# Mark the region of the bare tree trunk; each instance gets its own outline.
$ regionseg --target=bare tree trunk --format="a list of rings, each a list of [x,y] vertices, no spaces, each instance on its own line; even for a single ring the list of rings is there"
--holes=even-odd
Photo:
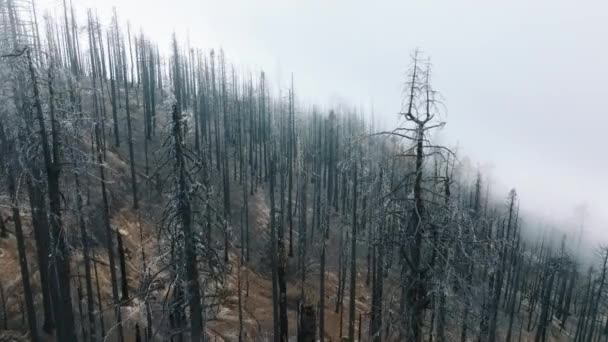
[[[242,291],[241,279],[242,263],[243,259],[242,254],[242,249],[241,252],[241,256],[238,258],[239,262],[237,272],[237,287],[238,295],[237,299],[238,311],[238,342],[242,342],[244,337],[243,314]]]
[[[287,342],[289,337],[288,334],[287,298],[286,276],[287,258],[284,239],[285,226],[284,213],[285,171],[283,166],[280,174],[281,182],[280,198],[281,204],[280,223],[278,231],[278,238],[277,242],[278,246],[278,263],[277,276],[279,292],[279,300],[280,338],[280,342]]]
[[[129,102],[129,97],[127,80],[126,63],[126,54],[124,45],[124,41],[122,45],[123,63],[123,72],[125,96],[125,107],[127,122],[128,143],[130,167],[131,175],[131,180],[133,203],[133,209],[137,210],[139,205],[138,206],[138,201],[137,180],[135,170],[135,163],[133,146],[132,129],[130,109]],[[128,297],[128,294],[123,293],[123,297]]]
[[[2,326],[4,330],[8,330],[8,312],[7,307],[6,298],[4,290],[4,287],[2,283],[0,283],[0,300],[2,308],[2,315],[3,319],[2,322]]]
[[[271,246],[272,278],[273,325],[274,337],[273,336],[275,342],[280,342],[281,332],[279,308],[278,270],[279,268],[278,264],[279,262],[277,252],[276,218],[275,207],[275,163],[273,158],[270,165],[270,230],[271,234],[270,241]]]
[[[350,282],[349,320],[349,326],[348,337],[351,342],[355,342],[355,332],[356,288],[356,274],[357,276],[356,264],[357,252],[356,254],[357,236],[357,194],[358,196],[357,188],[358,184],[357,175],[357,162],[355,161],[354,169],[353,190],[352,218],[351,249]]]
[[[8,173],[7,179],[8,187],[11,199],[11,209],[17,243],[18,256],[21,274],[21,281],[23,286],[25,306],[29,328],[31,341],[35,342],[39,341],[39,337],[33,298],[26,250],[19,206],[19,186],[16,182],[15,170],[17,165],[12,162],[7,165]],[[4,127],[0,121],[0,142],[3,146],[2,151],[3,156],[0,156],[0,160],[11,156],[17,159],[17,152],[13,141],[10,142],[6,136]]]
[[[39,167],[33,162],[30,168],[31,175],[27,178],[30,206],[32,213],[32,226],[34,233],[38,262],[38,268],[40,276],[40,283],[42,295],[44,319],[42,330],[47,334],[51,334],[55,326],[51,301],[51,289],[49,281],[49,264],[48,260],[49,240],[49,227],[45,199],[42,184],[41,173]],[[3,231],[7,228],[2,220],[0,227]],[[0,231],[0,238],[2,234]]]
[[[113,55],[110,43],[110,36],[109,32],[107,36],[108,54],[108,59],[110,75],[110,89],[112,114],[113,120],[114,142],[115,146],[118,147],[120,146],[120,141],[119,126],[117,112],[117,95],[115,70],[117,69],[113,65],[113,57],[117,55],[115,51]]]
[[[82,244],[83,246],[83,259],[85,271],[85,283],[87,294],[87,313],[89,328],[90,341],[97,341],[96,334],[94,307],[94,297],[91,280],[92,278],[90,264],[90,254],[89,237],[87,233],[87,229],[83,211],[83,203],[79,179],[78,172],[74,172],[74,178],[76,189],[77,211],[78,211],[79,223]],[[84,322],[80,323],[84,325]]]
[[[567,292],[563,308],[563,312],[562,319],[560,325],[562,329],[566,327],[567,320],[570,315],[570,308],[574,290],[574,286],[576,282],[576,275],[577,273],[574,265],[570,271],[570,275],[569,278],[570,278]]]
[[[293,258],[293,220],[292,203],[293,181],[293,175],[295,152],[295,141],[296,137],[295,126],[294,99],[293,78],[293,74],[292,73],[292,81],[289,99],[289,112],[288,149],[288,188],[287,211],[287,215],[289,227],[289,249],[288,256]]]
[[[175,171],[177,175],[177,182],[176,186],[177,194],[177,215],[183,230],[184,240],[184,249],[186,280],[186,285],[188,304],[190,311],[191,337],[192,342],[200,342],[204,333],[202,330],[202,310],[198,268],[197,263],[197,257],[195,247],[195,237],[192,225],[192,212],[191,205],[188,193],[186,162],[183,147],[184,142],[182,137],[181,118],[181,113],[177,113],[177,106],[173,106],[173,133],[175,153]]]
[[[118,281],[116,273],[113,236],[109,215],[109,205],[107,195],[104,162],[99,126],[97,123],[95,126],[96,145],[97,151],[97,160],[99,167],[100,182],[102,195],[103,211],[106,245],[109,263],[114,310],[118,333],[120,342],[124,340],[121,315],[119,294],[118,289]]]
[[[325,276],[326,258],[327,238],[325,233],[329,228],[327,208],[323,207],[324,214],[322,216],[319,212],[320,219],[318,220],[322,229],[321,240],[322,238],[322,245],[320,263],[319,303],[319,342],[325,342]],[[317,177],[317,182],[321,181]]]
[[[51,239],[56,248],[52,249],[51,261],[52,282],[54,286],[53,306],[55,310],[55,317],[56,321],[62,320],[58,326],[58,337],[67,342],[76,341],[76,335],[71,297],[69,259],[62,225],[61,210],[61,196],[59,182],[61,167],[60,153],[59,128],[55,120],[53,83],[51,70],[49,73],[49,109],[51,124],[52,150],[48,139],[39,91],[37,78],[30,51],[26,48],[26,53],[34,96],[34,107],[39,126],[47,177],[48,192],[50,205]]]
[[[0,238],[8,238],[8,230],[4,219],[0,213]]]
[[[385,234],[384,230],[385,226],[384,224],[385,220],[383,207],[384,203],[377,203],[380,219],[373,238],[372,263],[372,303],[370,324],[371,326],[370,333],[372,342],[382,342],[383,310],[384,269],[385,242],[384,239]],[[382,188],[383,174],[381,169],[379,176],[378,185],[379,193]]]
[[[553,270],[551,265],[547,265],[545,272],[547,273],[546,278],[547,278],[543,285],[543,291],[541,307],[541,311],[539,319],[539,325],[538,325],[535,337],[535,342],[545,341],[546,335],[547,325],[549,324],[549,320],[550,300],[553,286],[553,282],[555,274],[555,270]]]

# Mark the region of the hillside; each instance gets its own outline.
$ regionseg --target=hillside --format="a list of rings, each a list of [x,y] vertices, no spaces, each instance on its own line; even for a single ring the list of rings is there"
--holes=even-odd
[[[347,106],[326,111],[299,102],[293,77],[289,89],[273,88],[262,70],[257,75],[237,73],[222,51],[205,50],[184,45],[174,36],[171,52],[164,55],[149,37],[134,33],[115,16],[107,24],[90,11],[65,6],[63,16],[38,18],[31,2],[1,1],[0,21],[0,137],[2,182],[0,188],[0,340],[65,341],[418,341],[598,341],[608,336],[606,295],[608,249],[601,249],[597,266],[588,269],[565,236],[542,236],[537,242],[524,237],[530,229],[518,212],[520,199],[515,189],[506,194],[492,194],[487,177],[461,162],[455,149],[434,143],[436,132],[445,126],[426,56],[415,50],[406,78],[401,125],[389,131],[375,131],[358,111]]]

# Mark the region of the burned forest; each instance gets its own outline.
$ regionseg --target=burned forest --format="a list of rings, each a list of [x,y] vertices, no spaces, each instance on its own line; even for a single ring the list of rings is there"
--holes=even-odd
[[[434,72],[430,54],[413,48],[401,68],[402,97],[394,103],[395,127],[386,128],[370,119],[371,111],[354,104],[332,106],[305,102],[298,90],[298,73],[288,73],[284,84],[273,82],[268,73],[231,62],[229,50],[191,45],[190,40],[173,33],[169,47],[159,43],[115,9],[110,18],[66,0],[52,14],[29,0],[0,0],[0,341],[131,342],[272,341],[276,342],[385,341],[439,342],[548,341],[608,341],[608,247],[582,245],[583,219],[570,232],[542,231],[520,208],[526,201],[511,184],[506,192],[494,187],[490,177],[461,154],[458,146],[437,137],[459,116],[446,114],[450,105],[433,86]]]

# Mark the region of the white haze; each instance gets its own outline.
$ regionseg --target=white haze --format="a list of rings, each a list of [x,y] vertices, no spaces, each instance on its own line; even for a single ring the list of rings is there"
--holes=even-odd
[[[112,6],[117,8],[120,21],[130,20],[134,32],[142,30],[167,48],[173,30],[184,43],[188,37],[192,46],[224,49],[231,61],[254,72],[262,68],[269,73],[273,83],[286,86],[293,71],[298,98],[304,103],[318,103],[325,106],[335,103],[348,103],[370,112],[373,104],[376,126],[391,127],[400,108],[402,86],[412,50],[419,47],[432,58],[434,69],[433,84],[442,94],[448,110],[443,140],[459,147],[459,152],[491,172],[495,194],[505,197],[510,187],[516,187],[524,210],[535,212],[548,227],[556,223],[574,233],[578,232],[578,224],[574,224],[574,207],[587,202],[586,239],[595,243],[608,241],[608,155],[604,144],[608,121],[607,109],[608,91],[608,1],[521,0],[501,1],[461,1],[397,0],[393,1],[321,0],[296,1],[120,0],[74,0],[81,20],[87,7],[97,8],[105,23],[109,22]],[[41,6],[57,11],[61,1],[42,0]]]

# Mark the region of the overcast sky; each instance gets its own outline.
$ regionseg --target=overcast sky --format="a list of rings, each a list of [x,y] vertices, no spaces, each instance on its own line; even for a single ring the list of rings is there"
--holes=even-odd
[[[176,31],[183,41],[189,36],[192,45],[208,48],[223,47],[229,59],[254,71],[264,68],[275,83],[286,85],[293,71],[299,99],[324,105],[342,101],[369,109],[373,103],[377,121],[392,122],[400,108],[402,87],[411,52],[418,47],[432,58],[434,87],[442,94],[447,107],[445,141],[458,145],[460,152],[481,165],[490,165],[498,189],[517,188],[523,206],[550,220],[571,221],[575,205],[586,202],[589,208],[588,231],[608,242],[608,156],[605,148],[608,131],[608,2],[584,0],[435,1],[431,0],[364,1],[350,0],[266,1],[171,0],[73,0],[79,8],[96,7],[107,23],[111,7],[116,5],[121,20],[129,19],[131,24],[167,46],[172,32]]]

